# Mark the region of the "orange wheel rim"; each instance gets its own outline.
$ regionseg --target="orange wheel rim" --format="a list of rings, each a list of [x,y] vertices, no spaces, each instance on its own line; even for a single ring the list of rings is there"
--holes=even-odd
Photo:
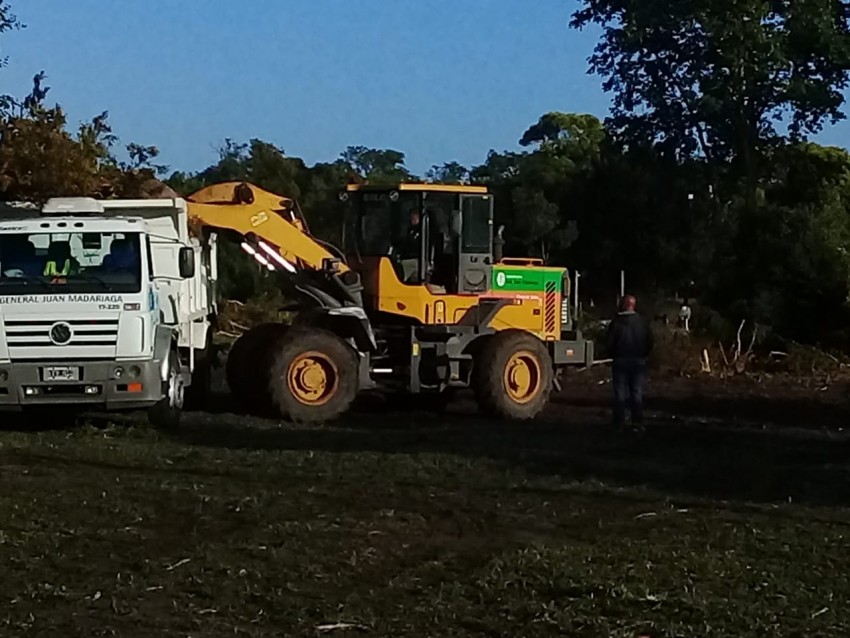
[[[521,351],[513,354],[508,361],[505,368],[503,381],[505,391],[510,399],[518,404],[527,404],[537,396],[541,388],[542,372],[540,360],[534,353],[527,351]]]
[[[337,392],[339,381],[339,376],[337,366],[327,355],[314,351],[302,353],[294,359],[290,365],[287,374],[287,384],[290,391],[297,400],[305,405],[318,406],[326,404]]]

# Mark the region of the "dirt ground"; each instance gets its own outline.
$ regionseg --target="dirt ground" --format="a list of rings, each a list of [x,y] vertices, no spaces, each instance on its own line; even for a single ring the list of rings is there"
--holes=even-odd
[[[529,426],[484,421],[464,396],[444,415],[392,412],[370,400],[333,427],[303,428],[233,414],[224,397],[206,413],[190,414],[181,432],[171,435],[154,432],[133,418],[96,419],[68,430],[39,424],[0,431],[0,636],[550,636],[850,636],[848,536],[850,532],[850,443],[846,384],[781,380],[651,379],[648,428],[643,434],[617,435],[607,431],[609,386],[602,371],[572,374],[544,416]]]

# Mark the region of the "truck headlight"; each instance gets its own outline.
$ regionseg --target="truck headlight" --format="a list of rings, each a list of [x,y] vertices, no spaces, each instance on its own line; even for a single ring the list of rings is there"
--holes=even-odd
[[[114,378],[117,379],[121,379],[124,375],[124,370],[123,368],[119,366],[114,369],[113,374]]]
[[[141,369],[137,366],[134,365],[129,368],[129,377],[132,379],[137,379],[141,374]]]
[[[0,370],[0,382],[4,382],[8,381],[8,372],[5,370]]]

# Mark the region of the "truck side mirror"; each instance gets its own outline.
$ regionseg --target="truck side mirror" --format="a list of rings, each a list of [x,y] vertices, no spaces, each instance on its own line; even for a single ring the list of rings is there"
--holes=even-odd
[[[192,279],[195,275],[195,255],[192,247],[180,247],[178,260],[179,264],[179,273],[181,278],[186,279]]]

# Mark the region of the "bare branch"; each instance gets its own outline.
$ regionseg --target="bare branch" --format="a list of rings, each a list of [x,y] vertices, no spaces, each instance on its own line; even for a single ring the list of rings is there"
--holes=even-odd
[[[727,369],[730,367],[730,363],[727,356],[725,351],[725,347],[723,346],[722,342],[718,342],[718,344],[721,354],[723,358],[724,364]]]
[[[742,320],[742,321],[737,331],[736,341],[737,343],[737,348],[735,354],[735,361],[739,358],[742,352],[742,340],[741,342],[742,332],[746,324],[746,320]]]
[[[746,356],[751,356],[757,338],[758,332],[758,325],[754,323],[754,327],[751,340],[747,351]]]

